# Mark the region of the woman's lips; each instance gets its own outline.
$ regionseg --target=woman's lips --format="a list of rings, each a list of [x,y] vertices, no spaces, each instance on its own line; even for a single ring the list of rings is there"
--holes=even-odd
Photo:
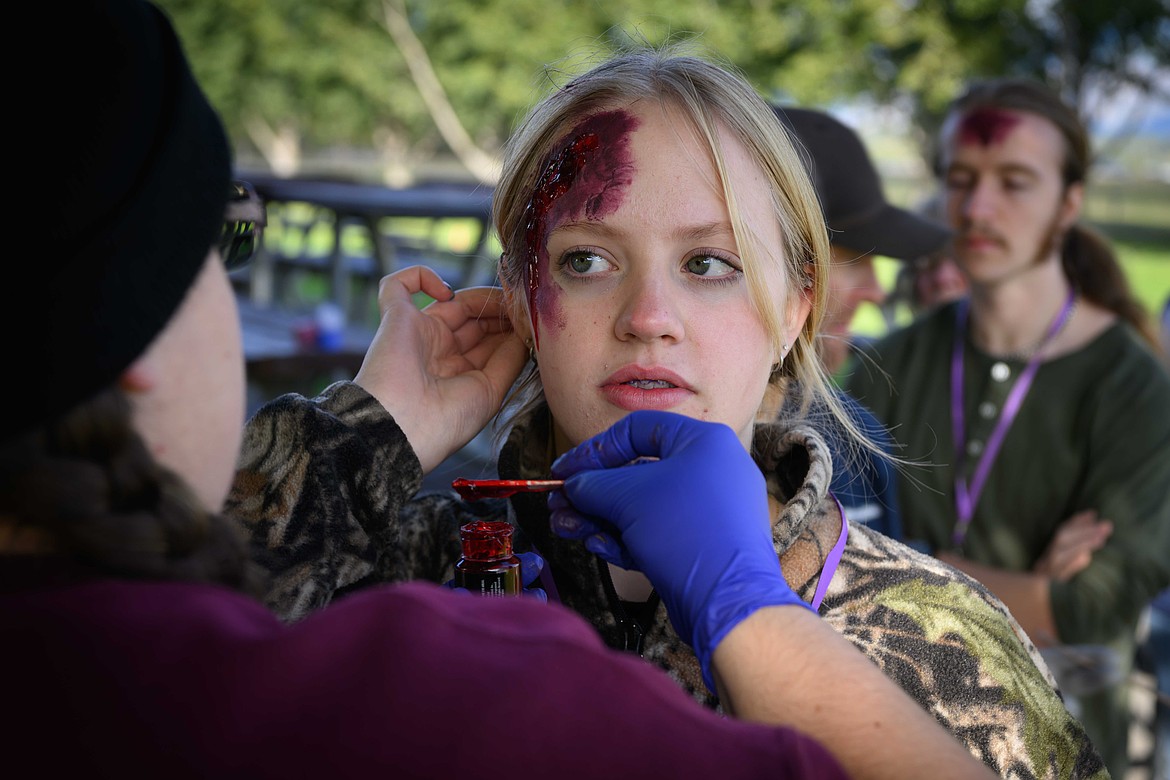
[[[694,395],[693,389],[678,375],[666,369],[635,366],[627,366],[614,373],[601,383],[601,391],[610,403],[627,411],[646,409],[665,410],[675,407]]]

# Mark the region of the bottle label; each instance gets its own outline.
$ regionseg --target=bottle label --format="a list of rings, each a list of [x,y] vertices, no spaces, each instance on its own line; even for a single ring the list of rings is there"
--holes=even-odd
[[[457,568],[455,572],[454,583],[457,587],[465,588],[473,594],[494,597],[513,596],[520,595],[522,588],[519,566],[511,566],[503,569],[492,571],[468,571]]]

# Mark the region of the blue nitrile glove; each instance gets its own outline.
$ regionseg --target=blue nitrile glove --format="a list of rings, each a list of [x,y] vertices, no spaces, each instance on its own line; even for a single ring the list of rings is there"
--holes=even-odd
[[[544,559],[538,554],[534,552],[520,552],[515,555],[520,559],[521,565],[522,596],[530,597],[542,602],[547,602],[547,592],[542,588],[532,586],[537,582],[544,567]],[[443,586],[460,593],[471,594],[466,588],[456,587],[453,579],[444,582]]]
[[[635,411],[604,432],[563,454],[552,466],[552,475],[567,480],[562,490],[550,494],[551,528],[558,536],[585,540],[586,547],[610,563],[644,572],[662,597],[676,632],[691,645],[700,660],[705,684],[714,692],[709,663],[717,644],[740,622],[762,607],[776,605],[799,605],[811,609],[790,588],[784,578],[773,546],[766,480],[734,432],[726,425],[701,421],[671,412]],[[629,465],[635,459],[648,456],[661,459]]]

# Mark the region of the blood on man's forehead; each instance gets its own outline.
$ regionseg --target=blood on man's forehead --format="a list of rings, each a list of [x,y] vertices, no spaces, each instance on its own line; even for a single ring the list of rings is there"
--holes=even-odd
[[[958,139],[961,144],[978,144],[985,147],[1003,142],[1007,136],[1021,121],[1021,116],[1017,113],[997,108],[976,108],[961,117],[958,127]]]

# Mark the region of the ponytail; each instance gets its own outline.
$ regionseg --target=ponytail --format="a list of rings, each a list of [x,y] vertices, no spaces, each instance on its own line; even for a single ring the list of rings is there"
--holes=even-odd
[[[1124,271],[1108,239],[1093,228],[1078,222],[1066,234],[1061,254],[1063,269],[1075,290],[1087,300],[1112,312],[1129,325],[1151,346],[1157,351],[1161,349],[1160,340],[1142,303],[1133,295]]]

